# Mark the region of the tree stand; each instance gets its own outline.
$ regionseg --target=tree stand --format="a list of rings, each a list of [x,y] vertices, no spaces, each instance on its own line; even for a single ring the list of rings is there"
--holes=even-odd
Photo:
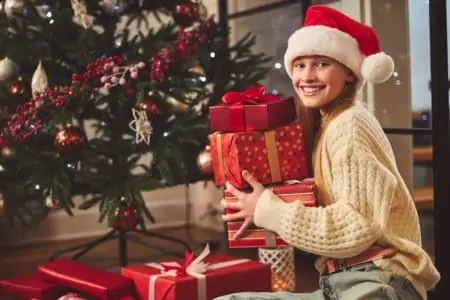
[[[184,241],[171,237],[156,233],[138,229],[131,231],[113,229],[104,235],[92,241],[55,252],[50,258],[50,262],[65,254],[77,251],[72,257],[73,260],[76,260],[96,247],[103,243],[116,239],[118,240],[119,260],[120,266],[125,266],[128,264],[127,247],[127,241],[133,242],[148,248],[171,255],[182,258],[185,256],[185,253],[178,253],[157,245],[149,243],[129,234],[129,231],[150,237],[153,237],[172,242],[182,245],[187,251],[191,251],[190,246]]]

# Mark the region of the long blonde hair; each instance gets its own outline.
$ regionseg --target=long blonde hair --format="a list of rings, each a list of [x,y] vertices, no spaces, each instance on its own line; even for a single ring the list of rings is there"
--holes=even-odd
[[[317,196],[321,205],[327,205],[333,202],[333,196],[328,186],[325,185],[322,170],[321,168],[322,160],[321,154],[323,146],[323,134],[330,123],[333,120],[344,111],[354,104],[356,92],[357,83],[356,81],[351,83],[347,83],[344,91],[326,108],[326,113],[322,116],[318,108],[307,108],[302,105],[301,100],[299,101],[298,112],[299,119],[304,128],[304,136],[309,172],[314,176],[317,188]]]

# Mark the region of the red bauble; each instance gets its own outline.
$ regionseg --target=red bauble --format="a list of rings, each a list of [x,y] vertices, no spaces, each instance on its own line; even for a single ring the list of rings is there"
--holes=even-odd
[[[173,13],[173,17],[176,24],[182,27],[188,27],[192,25],[193,23],[199,19],[199,13],[198,4],[190,1],[184,4],[176,5]]]
[[[156,115],[160,112],[159,111],[158,107],[155,102],[150,98],[145,98],[147,99],[143,99],[139,104],[139,108],[141,111],[145,111],[147,114],[147,118],[150,120]]]
[[[125,207],[127,208],[122,208],[117,210],[116,214],[116,218],[114,222],[113,227],[117,230],[121,230],[130,231],[136,229],[136,228],[139,223],[139,215],[135,208],[131,207]]]
[[[14,96],[20,94],[22,92],[22,88],[21,84],[17,83],[12,84],[9,88],[9,91],[10,95]]]
[[[79,154],[83,150],[84,150],[87,144],[86,138],[83,132],[80,128],[72,126],[67,126],[60,130],[55,136],[54,145],[58,152],[61,154],[70,156]]]

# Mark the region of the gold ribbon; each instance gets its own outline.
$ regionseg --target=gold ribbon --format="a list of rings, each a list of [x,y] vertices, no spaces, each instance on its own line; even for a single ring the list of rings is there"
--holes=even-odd
[[[278,154],[276,147],[275,130],[270,130],[272,131],[268,131],[264,132],[266,151],[267,149],[267,154],[269,165],[272,181],[272,182],[276,182],[281,181],[281,177],[279,165]]]
[[[216,148],[218,160],[219,168],[219,177],[225,182],[226,180],[225,175],[224,164],[222,146],[222,135],[220,134],[215,134],[216,140]]]

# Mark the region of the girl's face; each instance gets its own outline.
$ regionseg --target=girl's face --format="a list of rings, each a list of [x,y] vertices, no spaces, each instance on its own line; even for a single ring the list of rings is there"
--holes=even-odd
[[[297,58],[293,63],[292,78],[292,82],[294,89],[305,107],[310,108],[324,108],[340,95],[344,90],[346,83],[355,82],[355,77],[352,72],[348,70],[339,63],[329,58],[322,56],[307,56]]]

